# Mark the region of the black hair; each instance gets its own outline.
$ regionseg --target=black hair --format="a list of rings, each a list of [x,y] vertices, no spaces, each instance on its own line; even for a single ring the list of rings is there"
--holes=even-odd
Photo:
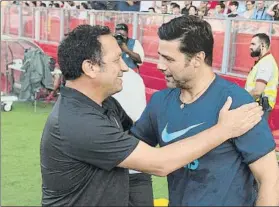
[[[203,20],[198,17],[192,15],[188,16],[184,15],[173,19],[169,22],[164,24],[159,28],[158,33],[160,39],[169,41],[179,39],[180,41],[180,51],[186,55],[191,58],[196,54],[202,51],[205,53],[205,63],[210,66],[212,66],[213,52],[214,41],[211,27],[209,23]]]
[[[56,8],[60,8],[60,7],[59,3],[55,3],[52,5]]]
[[[147,9],[149,10],[153,10],[154,14],[155,12],[155,8],[154,7],[151,7]]]
[[[129,29],[128,28],[127,24],[121,23],[119,24],[117,24],[115,29],[116,31],[119,30],[123,30],[127,32],[128,32]]]
[[[89,8],[88,4],[84,2],[81,3],[81,4],[84,8],[84,9],[88,10]]]
[[[221,9],[225,9],[226,6],[225,6],[224,2],[217,2],[219,3],[215,6],[219,5],[221,8]]]
[[[74,80],[81,76],[83,72],[82,69],[82,63],[86,60],[91,60],[92,64],[96,64],[101,65],[102,63],[102,47],[98,37],[105,35],[112,34],[109,28],[105,26],[100,26],[80,25],[68,34],[65,38],[60,44],[58,48],[58,62],[63,75],[66,80]]]
[[[197,7],[192,5],[189,7],[189,11],[191,8],[194,8],[196,12],[198,11]]]
[[[258,33],[254,35],[253,38],[258,37],[261,42],[266,44],[266,47],[269,48],[270,46],[270,39],[268,35],[264,33]]]
[[[41,7],[46,7],[46,4],[42,2],[40,4]]]
[[[175,8],[179,8],[180,10],[180,5],[176,4],[175,4],[171,7],[174,9]]]
[[[250,0],[246,1],[246,3],[248,2],[252,2],[250,3],[254,5],[255,3],[255,1],[248,1]]]
[[[237,7],[238,9],[239,5],[238,1],[232,1],[230,5],[232,6],[233,5]]]
[[[37,2],[35,1],[30,2],[36,7],[37,6]]]

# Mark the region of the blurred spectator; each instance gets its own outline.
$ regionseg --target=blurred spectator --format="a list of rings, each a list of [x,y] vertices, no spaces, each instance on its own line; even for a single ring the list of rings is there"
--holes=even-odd
[[[177,4],[175,4],[173,5],[172,14],[176,15],[180,15],[181,14],[180,10],[180,6]]]
[[[88,2],[92,9],[97,10],[117,10],[117,6],[118,6],[116,1],[88,1]]]
[[[154,7],[150,7],[149,9],[148,7],[148,12],[153,13],[155,13],[155,8]]]
[[[238,6],[238,11],[237,9],[238,14],[243,14],[246,10],[246,1],[238,1],[239,5]]]
[[[140,9],[140,3],[142,2],[138,1],[134,1],[130,0],[131,1],[118,1],[117,4],[117,10],[120,11],[134,11],[138,12]]]
[[[207,1],[201,1],[199,7],[197,8],[201,9],[206,8],[206,10],[209,6],[209,2]]]
[[[75,3],[72,1],[67,1],[63,3],[65,4],[64,5],[63,8],[66,9],[75,9]]]
[[[41,2],[40,5],[40,7],[47,7],[45,3]]]
[[[272,18],[268,13],[267,15],[267,10],[268,10],[265,6],[265,5],[264,1],[257,1],[257,8],[256,8],[254,13],[252,17],[252,19],[261,20],[272,20]]]
[[[78,18],[81,19],[86,19],[88,18],[88,14],[86,10],[90,9],[89,8],[88,4],[84,2],[81,2],[80,5],[77,5],[77,9],[78,9],[82,10],[77,13],[78,14]]]
[[[218,2],[218,3],[215,8],[215,15],[216,17],[220,17],[220,18],[224,17],[225,5],[223,2]]]
[[[254,12],[255,8],[255,1],[246,1],[246,10],[243,14],[243,17],[248,19],[252,18],[253,15],[255,11]]]
[[[88,10],[89,8],[87,4],[88,3],[82,2],[80,5],[80,9],[84,10]]]
[[[214,9],[209,9],[207,12],[207,16],[210,17],[216,17],[216,11],[215,13]]]
[[[189,10],[189,15],[191,15],[196,16],[197,14],[197,8],[195,6],[191,6]]]
[[[162,5],[161,8],[161,13],[164,14],[168,14],[168,6],[166,5]]]
[[[192,1],[184,1],[184,3],[185,7],[182,9],[181,13],[185,15],[189,15],[189,11],[191,4],[192,6]]]
[[[279,21],[279,1],[276,2],[276,1],[271,5],[270,6],[267,11],[267,14],[274,18],[274,20]]]
[[[238,15],[238,9],[239,5],[238,1],[232,1],[230,4],[230,9],[231,11],[228,15],[228,17],[237,17]]]
[[[140,11],[142,12],[146,12],[149,11],[149,8],[153,7],[155,11],[155,6],[156,2],[154,1],[141,1],[140,7]]]
[[[202,20],[203,18],[203,17],[207,15],[207,8],[200,8],[198,11],[198,15]]]
[[[136,72],[139,72],[139,65],[143,64],[144,58],[144,52],[143,48],[141,44],[138,40],[134,39],[128,37],[128,31],[129,29],[127,25],[123,23],[116,25],[115,36],[116,39],[122,51],[122,58],[128,67]]]
[[[53,6],[55,8],[60,8],[60,7],[59,3],[54,3]]]
[[[171,2],[170,4],[169,11],[170,14],[173,14],[173,7],[177,4],[175,2]]]

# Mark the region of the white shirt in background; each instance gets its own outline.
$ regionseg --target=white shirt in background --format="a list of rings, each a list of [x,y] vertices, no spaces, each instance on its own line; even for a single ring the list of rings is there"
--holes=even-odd
[[[143,80],[139,74],[135,72],[131,69],[130,68],[128,72],[124,72],[123,75],[122,79],[123,81],[122,85],[123,87],[122,91],[118,93],[113,95],[113,96],[120,104],[127,114],[134,122],[138,120],[140,117],[146,106],[146,102],[145,87]]]
[[[122,76],[123,84],[122,82],[123,87],[122,91],[112,96],[120,103],[120,104],[127,114],[134,122],[138,120],[140,117],[146,106],[146,101],[145,86],[143,80],[139,74],[135,72],[131,69],[129,69],[129,71],[123,73],[123,78]],[[131,174],[140,173],[140,172],[133,170],[129,170],[130,175]]]
[[[154,7],[154,1],[141,1],[140,10],[142,12],[147,12],[150,7]]]

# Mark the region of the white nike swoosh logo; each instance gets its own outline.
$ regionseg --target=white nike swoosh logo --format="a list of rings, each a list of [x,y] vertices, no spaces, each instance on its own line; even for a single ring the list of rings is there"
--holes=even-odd
[[[169,134],[167,131],[167,127],[168,125],[167,123],[163,131],[162,132],[162,140],[166,143],[167,143],[180,137],[185,134],[189,131],[205,123],[200,123],[195,125],[194,125],[182,130],[174,132]]]

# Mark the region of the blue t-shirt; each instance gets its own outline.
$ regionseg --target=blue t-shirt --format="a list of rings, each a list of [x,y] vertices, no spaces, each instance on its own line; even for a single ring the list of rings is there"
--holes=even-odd
[[[178,170],[172,173],[168,177],[168,182],[170,206],[252,206],[256,199],[256,192],[253,186],[254,177],[248,165],[270,152],[275,148],[275,143],[268,125],[264,118],[262,121],[247,133],[242,136],[232,140],[227,141],[197,160]],[[236,85],[221,78],[217,75],[215,80],[203,95],[193,103],[185,106],[183,110],[180,107],[181,103],[179,99],[180,89],[168,89],[155,93],[152,97],[147,107],[140,118],[135,124],[131,131],[138,138],[152,146],[160,145],[161,147],[180,140],[186,137],[192,136],[211,127],[217,123],[219,112],[229,96],[233,99],[232,109],[247,103],[253,102],[253,98],[243,89]]]

